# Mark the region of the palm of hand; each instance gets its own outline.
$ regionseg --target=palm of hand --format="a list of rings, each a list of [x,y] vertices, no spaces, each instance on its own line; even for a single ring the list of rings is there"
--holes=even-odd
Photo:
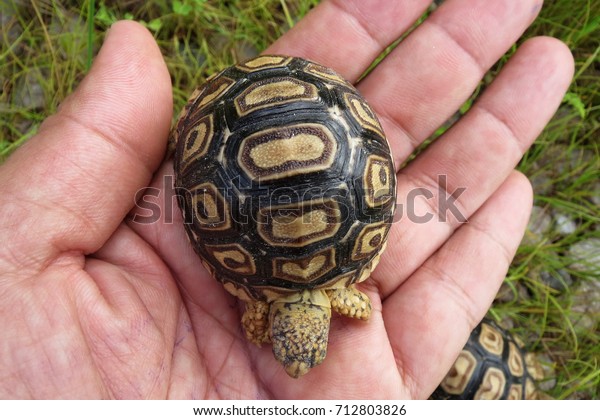
[[[159,188],[172,170],[168,162],[159,168],[170,120],[171,97],[168,74],[153,40],[141,27],[131,23],[115,24],[87,79],[54,117],[47,120],[38,135],[14,154],[1,170],[3,198],[1,231],[6,244],[0,256],[0,312],[5,325],[2,334],[0,391],[4,397],[229,398],[427,398],[457,355],[470,330],[484,314],[518,244],[529,212],[531,190],[523,177],[510,171],[559,103],[572,71],[568,51],[551,39],[535,39],[524,45],[473,109],[440,141],[400,173],[398,180],[400,201],[414,187],[435,187],[435,174],[445,173],[454,188],[465,186],[468,191],[456,201],[469,223],[461,226],[454,220],[416,224],[405,217],[392,228],[389,248],[371,279],[360,285],[373,301],[373,316],[368,323],[333,317],[327,361],[299,380],[290,379],[273,358],[269,347],[257,348],[246,341],[239,326],[240,305],[209,277],[187,243],[180,220],[142,225],[123,218],[131,207],[135,191],[149,184]],[[450,3],[405,41],[359,88],[379,113],[399,163],[463,101],[487,67],[515,40],[532,18],[532,1],[519,2],[515,10],[493,10],[474,1]],[[368,10],[358,2],[327,1],[268,51],[303,56],[337,69],[354,81],[378,52],[418,16],[427,2],[411,10]],[[469,6],[480,14],[462,30],[439,22],[453,22]],[[480,45],[471,35],[478,30],[496,34],[488,45]],[[337,31],[345,32],[346,42],[334,45],[321,42]],[[450,67],[445,74],[426,74],[428,62]],[[439,46],[442,52],[423,53],[425,41]],[[436,211],[430,202],[422,201],[415,212]],[[414,67],[407,67],[401,56],[414,57]],[[338,27],[321,25],[335,16]],[[130,41],[119,47],[119,36]]]

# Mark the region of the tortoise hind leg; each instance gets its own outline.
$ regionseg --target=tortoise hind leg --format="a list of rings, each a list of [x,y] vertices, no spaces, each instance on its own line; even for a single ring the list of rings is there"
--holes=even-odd
[[[369,297],[355,288],[353,285],[345,288],[327,290],[327,294],[330,300],[332,309],[344,316],[364,320],[368,320],[371,313],[371,303]]]
[[[253,301],[249,302],[246,302],[246,309],[241,320],[247,339],[255,344],[259,346],[263,343],[270,341],[269,332],[269,304],[262,301]]]

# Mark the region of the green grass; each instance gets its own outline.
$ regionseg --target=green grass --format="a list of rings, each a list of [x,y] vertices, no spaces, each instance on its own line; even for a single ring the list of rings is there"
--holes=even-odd
[[[568,235],[560,234],[553,227],[532,243],[522,244],[506,281],[523,285],[529,290],[531,298],[495,306],[492,313],[500,318],[506,317],[514,321],[516,334],[529,339],[532,350],[550,355],[558,384],[548,393],[557,398],[600,398],[600,335],[596,330],[573,325],[574,309],[581,297],[584,284],[600,280],[600,267],[574,268],[568,249],[573,244],[586,238],[600,238],[600,211],[591,199],[600,182],[600,152],[598,142],[600,131],[600,0],[562,1],[546,1],[541,14],[525,36],[548,35],[564,40],[573,52],[576,63],[576,71],[574,79],[560,109],[518,167],[539,187],[535,189],[535,204],[551,213],[557,211],[577,221],[578,228]],[[570,273],[575,283],[564,292],[560,293],[547,287],[539,278],[540,270],[555,270],[564,269]],[[597,309],[590,319],[600,328],[600,314]]]
[[[599,281],[598,267],[573,268],[568,248],[585,238],[600,238],[600,212],[591,200],[600,178],[600,153],[597,140],[600,135],[600,0],[554,0],[546,2],[541,14],[522,40],[535,35],[550,35],[564,40],[572,50],[576,61],[576,75],[559,111],[535,144],[522,160],[519,167],[535,184],[536,204],[549,212],[558,211],[577,221],[577,229],[568,235],[560,234],[552,226],[540,236],[528,234],[528,239],[520,248],[506,279],[508,287],[520,292],[512,300],[495,303],[489,316],[512,326],[512,331],[523,338],[532,351],[547,354],[556,376],[556,386],[547,393],[556,398],[600,398],[600,334],[592,328],[582,328],[572,322],[574,308],[581,297],[577,292],[586,282]],[[152,31],[163,53],[172,76],[176,115],[191,91],[209,75],[234,62],[259,52],[298,21],[318,0],[192,0],[143,2],[134,0],[125,2],[101,1],[76,2],[47,0],[28,3],[7,0],[0,7],[5,16],[0,33],[0,161],[35,133],[40,124],[81,81],[101,43],[106,29],[117,19],[134,19],[143,23]],[[555,272],[562,269],[567,270],[575,282],[563,292],[549,289],[540,279],[540,271]],[[514,51],[514,48],[488,74],[479,88],[485,87]],[[36,84],[42,95],[35,100],[36,94],[27,93]],[[591,319],[600,328],[597,312]],[[471,99],[462,108],[463,113],[471,106]]]

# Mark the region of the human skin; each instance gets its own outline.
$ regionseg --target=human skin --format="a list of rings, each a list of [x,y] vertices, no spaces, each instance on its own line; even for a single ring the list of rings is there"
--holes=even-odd
[[[571,52],[559,41],[545,37],[532,38],[522,45],[466,115],[408,166],[399,165],[468,98],[487,69],[517,40],[542,7],[539,0],[448,0],[356,86],[379,115],[399,170],[397,177],[399,205],[414,188],[428,188],[436,197],[416,202],[415,214],[437,213],[438,174],[446,174],[448,192],[466,188],[455,203],[469,223],[461,223],[452,216],[419,224],[404,216],[392,226],[388,247],[375,273],[359,286],[372,300],[373,312],[368,323],[335,316],[332,321],[327,360],[300,379],[290,379],[274,359],[269,346],[257,347],[246,341],[239,324],[243,307],[208,275],[187,241],[180,218],[148,224],[133,223],[135,193],[148,185],[163,189],[164,176],[172,175],[172,162],[163,160],[172,112],[171,78],[151,34],[135,22],[120,22],[112,26],[89,74],[40,129],[38,134],[17,150],[0,169],[0,320],[0,396],[4,398],[336,398],[427,398],[447,372],[474,327],[487,311],[514,255],[528,220],[532,199],[530,183],[513,168],[554,113],[573,75]],[[301,56],[333,68],[354,84],[379,52],[413,24],[430,2],[426,0],[391,1],[329,0],[321,4],[265,52]]]

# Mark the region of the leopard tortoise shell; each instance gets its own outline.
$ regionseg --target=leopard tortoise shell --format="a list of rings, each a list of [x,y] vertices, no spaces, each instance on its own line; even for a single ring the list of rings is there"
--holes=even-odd
[[[384,250],[395,208],[395,171],[389,147],[377,117],[356,89],[330,68],[300,58],[281,56],[260,56],[228,68],[211,78],[194,92],[182,111],[169,139],[175,148],[174,162],[176,187],[188,237],[206,267],[225,289],[245,302],[246,308],[241,321],[248,339],[257,344],[272,342],[274,355],[291,377],[298,377],[323,361],[326,355],[331,309],[343,315],[364,320],[369,319],[371,308],[369,298],[352,285],[367,279]]]
[[[546,395],[540,392],[535,385],[535,381],[543,379],[543,370],[539,362],[534,354],[525,352],[523,345],[519,340],[500,327],[490,319],[484,319],[472,332],[466,344],[448,373],[440,385],[432,395],[432,399],[547,399]]]

